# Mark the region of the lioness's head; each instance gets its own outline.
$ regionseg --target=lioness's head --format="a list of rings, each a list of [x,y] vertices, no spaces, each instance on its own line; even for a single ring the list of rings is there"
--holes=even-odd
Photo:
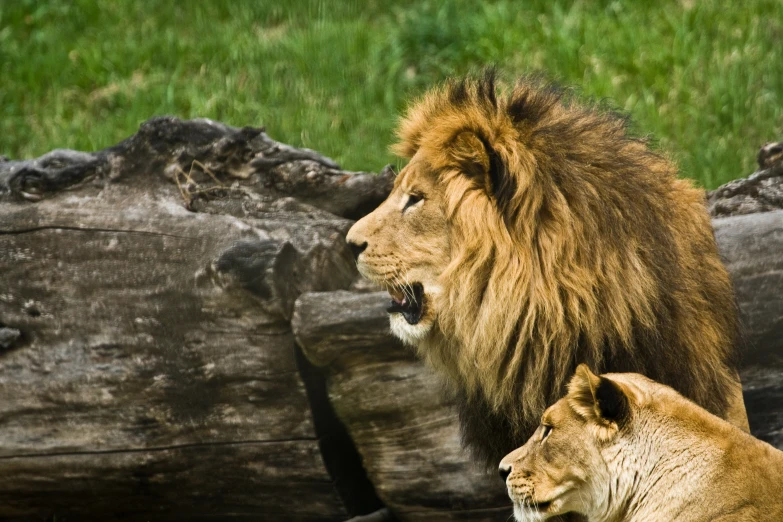
[[[506,456],[500,463],[499,472],[506,480],[509,495],[513,501],[515,517],[520,521],[542,520],[552,516],[569,512],[587,513],[596,499],[604,493],[603,488],[609,481],[609,471],[602,452],[605,447],[612,446],[632,415],[630,403],[622,384],[608,378],[595,376],[585,365],[580,365],[570,383],[568,395],[547,409],[541,419],[541,424],[525,445]]]
[[[507,485],[508,493],[514,504],[514,514],[518,521],[538,521],[569,512],[576,512],[598,520],[610,520],[619,511],[628,507],[623,504],[636,489],[642,489],[646,476],[658,464],[662,463],[668,448],[694,447],[691,437],[698,439],[700,430],[715,432],[717,423],[729,426],[686,399],[672,389],[637,373],[595,375],[582,363],[568,385],[568,394],[544,412],[540,425],[531,438],[521,447],[507,455],[500,463],[499,470]]]

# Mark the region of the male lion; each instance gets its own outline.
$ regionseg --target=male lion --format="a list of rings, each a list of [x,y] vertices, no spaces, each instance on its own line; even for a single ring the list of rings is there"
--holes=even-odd
[[[639,372],[672,386],[697,403],[747,430],[747,423],[736,366],[737,316],[730,279],[718,256],[703,192],[677,177],[674,164],[628,133],[626,120],[609,111],[576,102],[568,93],[539,82],[524,79],[499,98],[493,72],[476,79],[453,81],[433,91],[410,108],[400,127],[396,152],[411,159],[397,177],[389,199],[354,225],[348,235],[360,273],[390,290],[390,328],[451,383],[457,393],[465,442],[492,466],[529,437],[546,405],[560,397],[577,364],[584,361],[600,371]]]
[[[751,436],[686,399],[672,389],[638,374],[608,374],[598,377],[581,364],[569,385],[567,395],[545,411],[538,429],[525,445],[506,456],[500,464],[500,475],[505,477],[516,520],[523,522],[541,521],[568,512],[583,514],[591,522],[702,522],[783,521],[783,452]]]

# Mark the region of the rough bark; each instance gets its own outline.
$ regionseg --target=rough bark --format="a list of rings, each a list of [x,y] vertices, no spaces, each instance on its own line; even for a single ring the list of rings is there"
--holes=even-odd
[[[747,177],[730,182],[708,194],[709,208],[714,217],[713,224],[722,256],[732,276],[744,331],[742,382],[752,433],[783,450],[783,209],[783,142],[773,142],[761,147],[758,156],[759,171]]]
[[[744,331],[742,382],[752,432],[757,436],[783,449],[783,254],[783,210],[770,212],[713,219],[717,242],[724,260],[732,276]]]
[[[50,516],[98,520],[219,518],[293,520],[343,520],[356,513],[346,508],[324,463],[306,389],[299,372],[289,321],[295,299],[303,291],[346,288],[357,276],[343,236],[352,222],[295,199],[272,199],[298,187],[284,182],[268,185],[270,179],[294,180],[278,172],[317,171],[307,194],[331,211],[347,213],[376,196],[361,183],[374,180],[370,175],[345,173],[312,151],[302,151],[274,143],[259,129],[233,129],[213,122],[158,119],[143,125],[139,134],[110,149],[93,154],[58,151],[33,161],[0,163],[0,415],[0,518],[39,520]],[[202,166],[185,177],[182,172],[198,161]]]
[[[758,162],[760,170],[745,178],[741,178],[730,182],[709,193],[708,198],[709,209],[713,217],[723,217],[766,212],[783,208],[783,142],[769,143],[761,148],[758,155]]]
[[[332,160],[308,149],[297,149],[275,141],[268,137],[263,128],[234,128],[207,119],[184,121],[171,117],[160,117],[148,121],[141,126],[138,133],[115,146],[95,153],[87,153],[68,150],[55,150],[35,160],[19,161],[0,161],[0,201],[12,198],[31,201],[37,201],[86,184],[105,186],[109,184],[144,186],[147,195],[155,195],[154,187],[176,184],[188,209],[216,198],[224,198],[270,204],[278,199],[295,196],[302,207],[313,206],[339,216],[354,219],[372,209],[384,199],[390,188],[394,174],[389,166],[379,174],[343,172]]]
[[[292,323],[298,342],[309,359],[327,372],[329,395],[338,417],[343,421],[362,455],[365,468],[380,497],[400,521],[450,520],[506,520],[511,514],[504,487],[495,470],[486,470],[473,463],[461,445],[456,412],[436,377],[388,332],[388,295],[384,292],[361,293],[336,291],[304,294],[297,300]]]
[[[0,464],[4,478],[0,492],[1,520],[135,520],[143,521],[222,520],[253,521],[263,520],[302,521],[341,520],[348,518],[328,474],[323,469],[318,446],[310,436],[301,440],[213,443],[193,443],[189,445],[130,450],[62,453],[49,455],[35,454],[3,458]],[[65,425],[77,430],[79,420],[75,420]]]

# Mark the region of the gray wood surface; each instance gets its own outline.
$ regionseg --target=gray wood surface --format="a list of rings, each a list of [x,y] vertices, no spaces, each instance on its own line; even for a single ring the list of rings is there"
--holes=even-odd
[[[713,220],[716,236],[722,257],[732,276],[744,331],[744,344],[742,348],[742,376],[744,394],[752,432],[757,436],[783,449],[783,210],[719,218]]]
[[[0,459],[3,478],[0,499],[2,520],[89,520],[147,520],[151,521],[216,520],[264,520],[301,521],[344,520],[348,517],[329,477],[324,471],[318,446],[309,435],[301,440],[274,441],[196,442],[168,447],[87,452],[83,451],[55,454],[32,454]]]
[[[242,189],[195,197],[167,175],[166,165],[193,163],[194,156],[183,155],[183,143],[216,172],[199,171],[201,183],[228,185],[234,173],[208,154],[226,141],[241,149],[261,134],[211,124],[162,120],[115,148],[92,155],[60,151],[35,161],[0,164],[0,519],[27,520],[183,520],[188,519],[345,520],[350,516],[324,463],[306,388],[299,372],[289,320],[296,297],[303,291],[346,288],[357,276],[343,237],[351,222],[297,200],[265,198],[262,170],[254,171]],[[303,155],[310,166],[316,154],[287,148],[286,155]]]
[[[454,410],[437,378],[388,332],[388,295],[384,292],[358,293],[344,291],[303,294],[297,302],[292,322],[299,343],[308,358],[327,372],[329,395],[338,417],[343,421],[362,455],[368,475],[380,497],[400,521],[451,520],[506,520],[511,513],[503,484],[495,470],[486,470],[473,463],[461,445],[458,421]]]
[[[148,516],[160,508],[174,518],[217,513],[261,514],[294,520],[348,518],[322,464],[305,390],[294,361],[294,341],[287,319],[296,293],[321,281],[328,286],[347,285],[354,276],[340,251],[345,222],[275,222],[193,213],[156,201],[123,208],[100,197],[43,200],[32,209],[23,204],[3,206],[0,239],[0,272],[5,283],[0,298],[0,320],[22,334],[0,357],[0,517],[21,514]],[[133,489],[138,487],[154,493],[142,502]],[[308,503],[298,502],[300,489],[308,492]],[[297,281],[290,273],[295,264],[302,271]],[[42,494],[48,506],[42,513]],[[88,494],[76,501],[73,494]]]

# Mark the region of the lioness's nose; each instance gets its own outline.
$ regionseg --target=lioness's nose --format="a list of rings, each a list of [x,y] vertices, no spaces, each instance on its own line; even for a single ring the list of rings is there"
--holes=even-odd
[[[358,260],[359,255],[367,248],[368,244],[366,241],[361,244],[349,241],[348,240],[348,244],[352,252],[355,259]]]
[[[512,470],[512,466],[510,465],[505,464],[501,463],[499,467],[499,474],[502,480],[505,482],[507,478],[510,474]]]

